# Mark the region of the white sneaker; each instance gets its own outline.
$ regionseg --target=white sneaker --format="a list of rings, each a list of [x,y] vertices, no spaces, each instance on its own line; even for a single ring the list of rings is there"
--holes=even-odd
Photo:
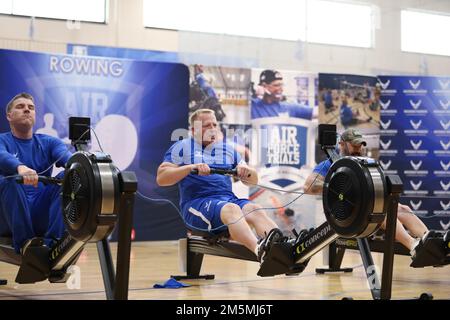
[[[277,228],[273,228],[275,229],[270,230],[266,237],[260,240],[258,244],[257,251],[257,258],[260,263],[262,263],[267,253],[270,249],[275,241],[279,240],[283,238],[283,234],[281,230]]]

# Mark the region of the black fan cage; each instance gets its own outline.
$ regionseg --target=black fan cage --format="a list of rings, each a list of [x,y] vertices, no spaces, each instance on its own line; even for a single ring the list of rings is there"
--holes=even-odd
[[[354,185],[352,178],[350,175],[344,172],[337,172],[332,178],[329,184],[328,190],[329,194],[328,202],[331,213],[337,221],[344,221],[350,218],[354,209],[356,205],[357,201],[359,201],[356,188],[359,187]]]

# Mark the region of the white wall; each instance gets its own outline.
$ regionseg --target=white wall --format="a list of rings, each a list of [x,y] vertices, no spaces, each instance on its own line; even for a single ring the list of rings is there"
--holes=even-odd
[[[222,57],[233,58],[237,66],[248,67],[242,59],[253,62],[251,66],[268,67],[283,69],[292,69],[316,72],[336,72],[366,74],[415,74],[450,75],[450,57],[400,52],[400,9],[411,8],[450,13],[450,0],[359,0],[360,3],[370,3],[379,9],[380,15],[375,34],[375,47],[367,49],[304,43],[297,42],[184,32],[144,28],[142,24],[142,0],[110,0],[108,24],[82,23],[78,27],[67,22],[47,19],[34,19],[34,36],[30,38],[30,18],[0,15],[0,48],[65,53],[67,43],[74,43],[147,49],[154,50],[212,54]],[[441,37],[450,44],[448,33],[443,31]],[[218,57],[217,64],[222,61]]]

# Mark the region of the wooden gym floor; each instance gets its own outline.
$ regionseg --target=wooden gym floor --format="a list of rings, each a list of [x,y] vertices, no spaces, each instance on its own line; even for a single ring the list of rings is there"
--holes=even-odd
[[[219,257],[205,256],[202,272],[216,274],[216,280],[201,280],[183,281],[193,286],[188,288],[176,289],[153,289],[153,284],[165,282],[171,275],[180,274],[178,266],[178,245],[175,240],[165,242],[134,242],[132,248],[129,298],[145,300],[178,299],[246,300],[257,299],[286,300],[315,299],[339,299],[350,296],[356,299],[371,299],[359,254],[354,251],[347,251],[343,265],[355,267],[353,273],[320,275],[315,274],[315,268],[322,266],[322,252],[313,257],[305,271],[297,276],[281,276],[262,278],[257,276],[258,265],[255,263]],[[81,273],[81,289],[68,289],[65,284],[51,284],[46,281],[35,284],[22,285],[14,283],[17,267],[0,262],[0,279],[7,279],[9,284],[0,287],[0,299],[65,299],[78,300],[105,299],[102,280],[95,245],[89,244],[78,261]],[[450,299],[450,267],[415,269],[409,267],[409,257],[395,256],[393,288],[392,299],[404,299],[418,296],[423,292],[431,292],[435,299]],[[374,262],[381,267],[382,258],[380,254],[374,253]],[[115,257],[115,244],[111,246]]]

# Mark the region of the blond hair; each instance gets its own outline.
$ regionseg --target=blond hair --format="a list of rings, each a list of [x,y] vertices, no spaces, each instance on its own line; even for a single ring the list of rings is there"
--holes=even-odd
[[[191,114],[189,118],[189,126],[192,127],[194,126],[194,123],[201,114],[211,114],[215,115],[214,111],[210,109],[198,109]]]

